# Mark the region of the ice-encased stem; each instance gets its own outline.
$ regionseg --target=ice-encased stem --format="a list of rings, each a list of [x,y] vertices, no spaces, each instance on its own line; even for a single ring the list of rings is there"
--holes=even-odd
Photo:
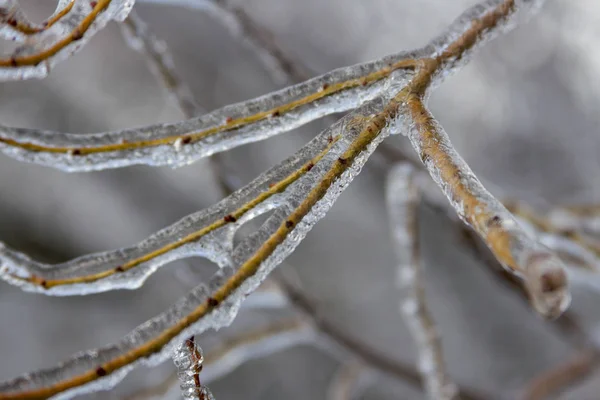
[[[426,49],[410,53],[401,53],[385,57],[373,62],[338,69],[307,81],[254,99],[224,107],[203,116],[173,123],[156,124],[140,128],[89,134],[65,133],[33,129],[0,126],[0,150],[14,158],[67,171],[88,171],[122,167],[136,164],[182,166],[213,154],[289,131],[323,116],[356,108],[382,94],[391,75],[403,72],[406,77],[411,76],[415,58],[427,55]]]
[[[226,208],[245,195],[252,195],[268,186],[273,179],[280,179],[301,168],[326,149],[326,153],[305,174],[288,186],[275,198],[261,205],[262,209],[269,207],[276,210],[258,230],[244,239],[234,248],[212,248],[205,256],[221,259],[223,266],[209,287],[201,285],[167,311],[142,325],[116,344],[107,347],[78,354],[54,368],[31,373],[0,385],[0,400],[32,399],[41,397],[66,399],[78,394],[111,388],[133,368],[140,365],[154,365],[172,355],[172,351],[187,338],[209,329],[229,325],[245,296],[255,290],[268,274],[290,254],[319,219],[323,217],[340,194],[357,174],[375,148],[389,133],[388,120],[394,117],[398,104],[386,97],[377,99],[362,106],[322,133],[292,157],[260,177],[248,187],[240,190],[221,203],[221,208]]]
[[[179,380],[181,392],[184,400],[214,400],[213,396],[207,387],[201,384],[200,378],[200,374],[202,370],[204,358],[202,350],[198,345],[193,336],[184,341],[181,345],[176,348],[173,355],[173,360],[177,368],[177,373]]]
[[[570,302],[567,279],[563,264],[551,251],[522,229],[514,218],[499,201],[486,190],[465,162],[454,149],[447,134],[425,107],[420,97],[410,94],[407,98],[406,115],[410,125],[408,136],[413,146],[434,180],[442,190],[461,219],[478,233],[490,248],[498,260],[510,271],[524,279],[527,288],[534,306],[539,313],[550,318],[559,316],[568,306]]]
[[[445,400],[458,399],[457,389],[445,370],[441,340],[439,336],[433,319],[427,307],[425,292],[422,281],[422,263],[420,255],[418,220],[418,214],[419,190],[413,176],[413,168],[406,163],[392,168],[388,175],[386,191],[387,207],[390,218],[393,243],[399,263],[397,273],[398,282],[402,291],[403,299],[400,304],[400,310],[417,346],[418,363],[419,370],[423,378],[423,385],[428,398],[432,400]]]
[[[68,0],[61,0],[54,15],[48,21],[48,25],[42,29],[38,29],[34,26],[26,23],[23,18],[18,19],[15,27],[7,25],[0,27],[0,36],[7,37],[23,43],[11,56],[0,56],[0,81],[29,79],[30,78],[44,78],[54,66],[78,51],[100,30],[104,28],[109,21],[114,20],[120,21],[125,18],[133,6],[135,0],[100,0],[93,2],[86,0],[76,0],[72,3]],[[18,8],[14,11],[19,15]]]

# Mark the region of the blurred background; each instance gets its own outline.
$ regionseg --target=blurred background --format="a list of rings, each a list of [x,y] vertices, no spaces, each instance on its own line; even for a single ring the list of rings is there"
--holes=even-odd
[[[480,50],[469,65],[435,91],[429,103],[459,151],[496,196],[544,205],[600,203],[600,112],[600,4],[591,0],[549,0],[536,18]],[[58,262],[91,252],[112,249],[131,244],[186,215],[215,203],[223,196],[206,160],[181,169],[135,167],[101,172],[69,174],[0,157],[0,241],[46,262]],[[537,375],[572,358],[579,349],[552,324],[542,320],[471,251],[456,223],[424,206],[419,213],[428,300],[442,337],[448,371],[457,384],[479,391],[491,399],[518,399]],[[395,261],[384,204],[384,175],[381,168],[367,167],[278,272],[315,303],[318,315],[368,348],[404,364],[415,366],[415,346],[398,310],[400,295],[395,283]],[[145,59],[125,46],[117,25],[112,22],[79,53],[57,67],[47,79],[0,84],[0,121],[5,125],[84,133],[106,131],[184,118],[147,67]],[[58,298],[26,293],[6,284],[0,284],[0,381],[56,363],[76,352],[110,343],[161,311],[217,269],[203,259],[189,259],[162,268],[138,291],[118,291],[82,297]],[[426,44],[475,0],[239,0],[239,4],[254,20],[272,32],[276,44],[315,74]],[[135,8],[157,36],[168,42],[178,68],[201,105],[208,110],[267,93],[278,88],[255,55],[209,14],[185,8],[139,3]],[[318,347],[307,343],[245,364],[209,385],[217,399],[324,399],[342,363]],[[244,183],[290,155],[326,126],[321,120],[295,131],[227,153],[223,158]],[[86,396],[99,399],[124,399],[165,382],[175,369],[169,361],[156,369],[142,369],[130,375],[114,390]],[[371,375],[359,399],[424,399],[419,388],[392,376]],[[600,293],[576,285],[571,312],[594,340],[600,339]],[[206,353],[226,339],[272,320],[286,317],[278,313],[244,309],[231,327],[198,338]],[[598,399],[600,375],[591,374],[586,380],[558,397],[576,400]],[[20,0],[27,12],[38,22],[53,11],[57,1]],[[409,149],[403,137],[389,139],[398,149]],[[176,388],[156,398],[178,398]]]

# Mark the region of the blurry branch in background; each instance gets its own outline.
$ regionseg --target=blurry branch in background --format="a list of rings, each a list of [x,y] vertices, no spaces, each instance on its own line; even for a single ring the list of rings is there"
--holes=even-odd
[[[123,23],[119,24],[124,38],[129,47],[139,53],[146,58],[148,66],[153,73],[158,77],[172,99],[174,99],[185,117],[190,118],[204,114],[206,111],[197,104],[190,89],[176,72],[173,58],[168,49],[166,43],[155,36],[149,29],[146,23],[140,18],[135,10],[132,10]]]
[[[202,350],[197,344],[193,336],[192,336],[175,349],[173,356],[173,360],[176,366],[183,400],[214,400],[214,397],[206,386],[202,385],[200,378],[200,373],[202,372],[204,359]]]
[[[29,21],[20,6],[18,0],[3,0],[0,10],[0,24],[5,26],[1,34],[3,38],[16,40],[19,34],[28,36],[36,34],[48,29],[71,11],[76,0],[69,0],[60,2],[57,7],[53,15],[40,24],[36,24]]]
[[[349,400],[358,399],[362,392],[365,388],[362,381],[368,378],[366,375],[368,371],[365,368],[363,364],[355,360],[352,360],[341,364],[338,371],[332,381],[328,389],[327,400]]]
[[[418,224],[418,205],[420,198],[418,185],[415,181],[413,168],[407,164],[401,164],[392,168],[388,174],[386,188],[387,209],[390,219],[392,240],[398,260],[397,277],[403,299],[400,303],[400,310],[416,344],[418,364],[419,370],[422,376],[426,393],[430,400],[450,400],[459,398],[456,387],[447,374],[445,366],[441,341],[432,316],[426,303],[426,296],[422,281],[423,276]]]

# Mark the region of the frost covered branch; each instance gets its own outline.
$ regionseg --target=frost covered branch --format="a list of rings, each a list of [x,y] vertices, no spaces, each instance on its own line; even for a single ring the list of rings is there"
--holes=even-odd
[[[600,356],[596,349],[586,349],[557,367],[544,372],[530,383],[524,395],[524,400],[544,400],[561,392],[581,381],[590,375],[597,366]]]
[[[388,213],[390,217],[393,242],[399,262],[398,271],[398,280],[404,297],[399,307],[417,345],[418,363],[428,397],[432,400],[443,400],[458,399],[457,390],[445,370],[441,342],[432,317],[426,304],[426,298],[422,280],[418,223],[418,215],[419,189],[414,180],[412,169],[408,164],[395,166],[388,175],[386,193]]]
[[[437,71],[445,60],[444,53],[452,54],[462,47],[469,47],[476,38],[467,38],[449,47],[438,58],[427,61],[412,81],[405,100],[407,106],[405,111],[411,127],[408,132],[409,139],[434,180],[440,187],[462,220],[474,229],[483,239],[500,262],[511,271],[524,279],[533,304],[540,314],[550,317],[556,317],[564,311],[570,302],[566,274],[561,261],[547,248],[522,229],[505,207],[484,188],[464,161],[453,148],[448,136],[423,103],[423,98]],[[495,11],[500,15],[509,11],[512,2],[506,2]]]
[[[194,336],[184,341],[175,351],[173,357],[174,362],[177,368],[177,374],[179,378],[180,386],[184,400],[214,400],[214,397],[207,387],[202,385],[200,379],[200,374],[202,370],[204,358],[202,350],[196,343]]]
[[[0,37],[22,43],[11,56],[0,56],[0,81],[24,79],[45,77],[54,66],[82,48],[96,32],[104,28],[109,21],[113,20],[122,21],[127,15],[133,6],[135,0],[100,0],[96,1],[82,0],[62,0],[58,3],[56,13],[40,26],[35,26],[27,21],[16,0],[1,0],[0,5]]]
[[[533,0],[485,2],[468,10],[443,35],[421,50],[390,56],[375,62],[341,69],[273,94],[218,110],[203,117],[172,124],[162,124],[135,130],[79,136],[15,128],[0,128],[0,145],[6,153],[20,159],[69,170],[93,170],[141,163],[181,165],[211,154],[286,131],[326,114],[356,108],[284,162],[214,206],[189,216],[132,247],[82,257],[54,267],[35,262],[22,254],[8,249],[1,250],[2,278],[25,289],[57,295],[80,294],[139,286],[156,268],[180,257],[203,256],[218,264],[220,269],[208,285],[201,284],[167,311],[145,323],[116,344],[76,355],[54,368],[28,374],[0,386],[0,400],[63,397],[111,388],[137,365],[153,365],[168,358],[185,339],[209,329],[229,325],[244,297],[255,289],[271,271],[287,257],[353,179],[380,142],[390,134],[406,132],[428,170],[460,216],[483,238],[502,264],[524,279],[536,309],[545,316],[556,317],[568,305],[569,297],[561,261],[519,227],[507,210],[485,190],[450,144],[449,138],[422,103],[430,90],[469,59],[473,49],[514,25],[518,12],[538,3]],[[241,224],[271,210],[275,211],[258,230],[234,246],[232,237]],[[343,343],[352,347],[351,339]]]
[[[194,98],[190,89],[177,74],[172,56],[168,50],[166,43],[155,36],[149,29],[146,23],[139,17],[135,11],[131,11],[125,21],[120,25],[122,33],[128,46],[146,57],[148,66],[164,85],[166,90],[176,101],[183,114],[188,118],[201,115],[205,112],[203,108],[198,105]]]
[[[245,144],[258,141],[293,129],[326,115],[350,110],[381,95],[392,74],[410,73],[414,65],[414,58],[422,54],[418,53],[401,53],[383,58],[377,61],[339,69],[297,85],[248,101],[224,107],[204,116],[174,123],[151,125],[143,128],[93,134],[73,134],[21,128],[0,127],[0,149],[8,155],[18,159],[68,171],[86,171],[120,167],[137,164],[182,166],[207,156]]]
[[[299,344],[313,341],[315,336],[311,326],[296,318],[292,318],[278,323],[272,324],[260,329],[248,331],[226,340],[215,348],[208,351],[204,357],[202,376],[202,382],[209,383],[221,378],[245,363],[258,358],[266,357],[274,353]],[[139,400],[156,397],[164,398],[171,388],[179,382],[178,374],[173,374],[158,386],[144,390],[128,397],[128,400]]]

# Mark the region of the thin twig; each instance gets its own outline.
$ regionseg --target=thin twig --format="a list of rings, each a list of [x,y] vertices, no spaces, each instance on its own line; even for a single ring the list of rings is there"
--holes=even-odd
[[[190,89],[176,72],[173,58],[167,47],[166,43],[155,36],[149,29],[147,25],[139,16],[133,9],[122,24],[119,24],[125,40],[128,46],[144,56],[150,69],[177,103],[178,107],[186,118],[192,118],[204,114],[206,111],[196,102]]]
[[[327,400],[351,400],[360,394],[360,389],[359,384],[365,373],[365,366],[356,360],[352,360],[342,364],[329,386],[327,393]]]

